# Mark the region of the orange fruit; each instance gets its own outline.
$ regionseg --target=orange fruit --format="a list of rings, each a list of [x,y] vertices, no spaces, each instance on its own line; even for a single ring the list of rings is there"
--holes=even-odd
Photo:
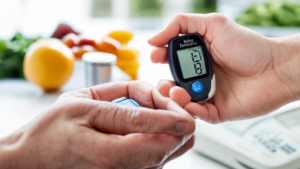
[[[120,50],[118,50],[116,55],[118,60],[131,61],[137,61],[138,58],[140,54],[139,51],[133,48],[127,46],[123,46]]]
[[[62,38],[62,42],[70,48],[71,48],[77,45],[77,44],[79,40],[78,36],[73,33],[70,33],[68,34]]]
[[[66,83],[71,76],[73,71],[74,63],[74,57],[72,51],[64,44],[60,41],[56,39],[41,39],[31,45],[28,50],[25,57],[24,62],[24,73],[26,78],[30,81],[40,86],[45,90],[55,90],[59,89],[62,85]]]
[[[81,47],[77,46],[73,47],[72,50],[74,56],[76,60],[81,60],[83,55],[86,53],[90,52],[94,52],[95,50],[95,48],[89,45],[85,45],[83,46],[79,46]]]
[[[138,76],[138,70],[140,65],[138,61],[125,61],[117,60],[116,65],[123,71],[130,76],[133,80],[137,80]]]
[[[123,45],[127,45],[132,38],[133,37],[133,33],[132,33],[128,31],[121,30],[117,31],[114,31],[108,34],[107,36],[112,38],[116,40],[122,44]]]
[[[116,55],[117,52],[120,48],[121,50],[122,45],[116,40],[109,37],[105,37],[103,40],[96,44],[96,49],[101,52],[111,53]]]

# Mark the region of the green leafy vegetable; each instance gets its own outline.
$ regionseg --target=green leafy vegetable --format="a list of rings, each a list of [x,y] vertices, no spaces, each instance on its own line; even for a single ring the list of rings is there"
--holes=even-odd
[[[251,6],[236,19],[237,22],[243,25],[247,25],[268,26],[293,26],[295,27],[300,26],[300,4],[295,2],[291,2],[279,0],[272,0],[266,3],[256,3]]]
[[[161,0],[130,0],[131,8],[130,13],[131,11],[131,16],[136,17],[158,17],[162,15],[162,11],[163,1]]]
[[[23,61],[28,48],[32,43],[39,39],[39,37],[34,39],[29,39],[24,37],[19,33],[18,33],[9,41],[0,40],[0,78],[24,78],[23,69]]]
[[[193,8],[192,12],[195,13],[209,13],[216,12],[217,10],[217,0],[193,0],[192,3],[192,10]]]

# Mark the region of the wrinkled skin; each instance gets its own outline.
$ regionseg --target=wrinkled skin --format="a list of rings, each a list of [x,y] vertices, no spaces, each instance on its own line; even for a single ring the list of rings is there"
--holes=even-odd
[[[63,94],[48,110],[40,115],[27,125],[9,136],[0,140],[0,168],[11,169],[9,168],[54,169],[66,168],[91,169],[136,169],[145,168],[158,169],[163,167],[166,163],[188,151],[194,144],[194,138],[193,133],[195,129],[195,124],[194,120],[188,113],[169,98],[163,97],[156,88],[146,83],[137,81],[133,82],[122,82],[110,83]],[[110,101],[124,96],[134,99],[144,108],[131,108],[112,103]]]
[[[155,46],[154,50],[152,51],[151,58],[154,63],[167,63],[167,50],[165,46],[169,40],[181,34],[198,33],[203,36],[212,57],[214,64],[216,80],[216,92],[213,98],[207,101],[196,103],[192,102],[187,92],[181,88],[176,86],[173,81],[163,80],[158,84],[159,91],[165,96],[169,96],[192,115],[196,117],[211,123],[218,123],[230,120],[238,120],[251,118],[263,115],[289,102],[299,99],[300,93],[300,70],[299,35],[283,38],[270,39],[262,36],[229,20],[220,14],[210,14],[206,15],[194,14],[178,14],[164,30],[148,41],[150,45]]]

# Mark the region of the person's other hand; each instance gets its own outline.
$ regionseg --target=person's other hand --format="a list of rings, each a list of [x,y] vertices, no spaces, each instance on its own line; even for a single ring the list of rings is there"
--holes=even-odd
[[[15,134],[0,141],[4,147],[0,147],[0,150],[7,150],[0,157],[0,168],[41,168],[45,169],[72,168],[115,168],[126,169],[155,168],[162,168],[165,163],[183,154],[193,146],[194,140],[193,133],[195,129],[194,119],[182,108],[169,98],[163,97],[156,88],[143,82],[124,82],[110,83],[63,94],[49,110],[42,114]],[[120,97],[128,97],[133,99],[144,108],[132,108],[123,106],[109,102]],[[3,166],[5,162],[11,165]]]
[[[152,51],[151,58],[154,63],[167,63],[167,48],[165,47],[170,39],[177,37],[179,34],[198,33],[204,37],[207,46],[211,53],[214,64],[216,79],[216,92],[213,98],[207,101],[196,103],[191,102],[190,96],[184,89],[177,87],[173,81],[163,80],[158,84],[158,88],[162,95],[171,97],[176,102],[183,107],[193,116],[211,123],[217,123],[232,120],[251,118],[265,114],[299,97],[294,92],[299,89],[299,81],[300,64],[299,57],[291,57],[295,56],[292,52],[293,44],[289,43],[288,39],[269,39],[258,34],[229,20],[220,14],[209,14],[205,15],[197,14],[178,14],[164,30],[148,41],[150,45],[155,46],[154,50]],[[282,46],[286,47],[284,51]],[[296,84],[295,79],[298,79]]]

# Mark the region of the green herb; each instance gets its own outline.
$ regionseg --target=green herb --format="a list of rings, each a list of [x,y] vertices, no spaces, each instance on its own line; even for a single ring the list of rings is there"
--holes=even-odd
[[[17,33],[12,39],[8,41],[0,40],[0,78],[24,78],[23,69],[23,61],[28,48],[31,44],[40,38],[40,37],[34,39],[30,39],[26,38],[19,33]]]
[[[162,16],[162,12],[163,2],[162,0],[130,0],[130,13],[131,11],[130,15],[134,17],[158,17]]]
[[[192,3],[193,14],[194,13],[209,13],[216,12],[217,4],[217,0],[193,0]]]
[[[270,26],[293,26],[295,27],[300,26],[300,4],[295,2],[291,2],[279,0],[272,0],[266,3],[258,3],[254,4],[243,13],[239,16],[237,17],[236,21],[241,24],[244,25]]]

